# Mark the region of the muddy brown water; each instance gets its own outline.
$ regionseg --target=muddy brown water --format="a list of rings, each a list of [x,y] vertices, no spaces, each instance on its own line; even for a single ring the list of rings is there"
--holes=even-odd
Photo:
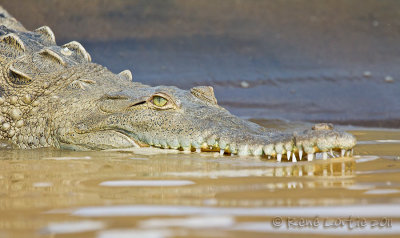
[[[48,149],[26,150],[2,150],[0,156],[0,237],[195,237],[265,237],[270,235],[284,237],[294,234],[298,237],[347,235],[351,236],[382,235],[396,237],[400,235],[400,130],[359,129],[350,131],[357,136],[359,143],[355,149],[355,156],[351,158],[339,158],[309,162],[302,161],[295,164],[288,162],[279,163],[252,157],[221,156],[217,153],[191,154],[154,154],[124,151],[82,152],[63,151]]]
[[[399,67],[400,17],[398,1],[357,0],[316,1],[312,0],[242,1],[194,1],[190,0],[134,1],[73,0],[67,1],[0,1],[1,4],[30,30],[48,24],[54,31],[59,44],[74,40],[80,41],[92,55],[93,61],[103,64],[115,72],[128,68],[132,70],[135,80],[152,85],[174,85],[184,88],[207,84],[214,86],[219,103],[237,115],[268,127],[286,130],[310,125],[300,121],[329,121],[344,125],[359,140],[354,157],[296,163],[268,161],[253,157],[231,157],[214,154],[173,154],[124,151],[78,152],[49,149],[27,150],[0,150],[0,237],[236,237],[288,237],[377,236],[398,237],[400,233],[400,132],[400,76]]]

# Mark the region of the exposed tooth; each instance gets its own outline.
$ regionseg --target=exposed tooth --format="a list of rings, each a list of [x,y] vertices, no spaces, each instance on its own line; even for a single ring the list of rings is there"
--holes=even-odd
[[[287,151],[287,160],[290,160],[291,155],[291,151]]]
[[[301,160],[303,156],[303,150],[300,149],[299,152],[299,160]]]
[[[333,153],[333,152],[332,148],[330,151],[330,155],[334,158],[335,157]]]
[[[238,150],[238,154],[242,156],[246,156],[250,154],[249,153],[248,145],[243,145],[245,146],[241,146]]]
[[[341,157],[344,157],[346,150],[345,149],[341,149]]]
[[[251,153],[255,156],[261,156],[263,152],[263,150],[261,146],[257,146],[259,147],[253,148],[251,149]]]
[[[263,149],[265,154],[268,155],[273,155],[275,154],[274,145],[272,144],[271,144],[264,146],[264,147]]]
[[[223,155],[224,155],[225,150],[221,149],[220,152],[221,157]]]
[[[275,151],[280,154],[284,153],[285,151],[285,150],[282,143],[279,143],[275,145]]]
[[[293,149],[293,143],[294,142],[291,141],[287,142],[284,146],[287,151],[292,151]]]
[[[349,150],[346,152],[346,156],[348,157],[352,156],[349,154],[351,154],[351,150]]]
[[[314,154],[309,154],[308,153],[307,158],[308,161],[312,161],[314,156]]]
[[[277,161],[280,162],[281,162],[282,154],[277,154]]]
[[[327,152],[323,152],[323,160],[327,160],[328,156]]]
[[[268,155],[268,159],[271,159],[271,157],[272,156]]]
[[[214,136],[213,136],[206,141],[208,145],[210,145],[211,148],[209,149],[212,149],[212,144],[213,146],[216,142]]]
[[[221,139],[220,139],[219,143],[218,143],[221,150],[224,150],[226,148],[227,144],[225,140]]]
[[[292,162],[294,163],[298,162],[297,161],[295,153],[293,153]]]
[[[229,149],[231,154],[233,154],[237,153],[236,145],[232,143],[232,144],[229,145]]]
[[[197,153],[200,153],[201,151],[200,147],[199,149],[198,147],[196,150]]]
[[[162,140],[164,141],[160,141],[160,144],[162,148],[168,148],[168,146],[166,142],[167,141]]]
[[[209,146],[209,149],[212,150],[213,148],[213,146]]]
[[[160,143],[158,139],[154,139],[153,142],[155,144],[152,144],[156,147],[161,147]]]
[[[208,148],[208,144],[205,142],[201,143],[201,144],[200,148],[203,149],[207,149]]]
[[[186,151],[190,151],[191,149],[191,143],[187,140],[185,138],[182,138],[178,139],[179,143],[185,152]]]

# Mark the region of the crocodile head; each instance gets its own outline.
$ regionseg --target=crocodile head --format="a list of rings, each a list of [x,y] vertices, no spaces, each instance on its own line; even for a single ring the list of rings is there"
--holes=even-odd
[[[309,160],[313,159],[315,153],[322,152],[322,157],[327,158],[329,152],[338,151],[349,151],[355,144],[355,138],[350,134],[335,130],[331,124],[318,124],[308,130],[294,133],[285,133],[267,129],[251,122],[238,118],[217,104],[212,87],[205,86],[193,88],[189,90],[183,90],[176,87],[166,86],[151,87],[131,82],[128,70],[119,75],[104,71],[97,76],[82,77],[81,81],[92,81],[84,90],[80,88],[74,89],[68,87],[56,94],[65,101],[56,104],[57,110],[66,112],[57,115],[59,124],[53,125],[55,131],[61,131],[57,135],[57,140],[61,148],[86,149],[90,150],[135,147],[145,147],[149,146],[168,149],[198,152],[217,151],[223,154],[253,155],[275,157],[279,160],[285,157],[294,161],[306,154]]]
[[[55,44],[54,35],[48,27],[43,27],[31,32],[21,32],[9,29],[3,26],[0,30],[0,50],[2,73],[0,81],[0,120],[1,126],[0,139],[9,140],[21,148],[53,147],[78,150],[96,150],[151,146],[168,149],[198,152],[217,151],[223,154],[255,155],[273,157],[279,160],[285,157],[294,161],[306,155],[310,161],[314,158],[315,153],[322,152],[323,158],[328,158],[328,152],[337,151],[347,152],[355,146],[356,140],[351,134],[336,130],[329,124],[318,124],[308,130],[292,133],[287,133],[270,130],[232,115],[218,104],[211,87],[195,87],[189,90],[183,90],[176,87],[161,86],[153,87],[133,82],[131,73],[127,70],[117,75],[99,65],[90,62],[90,56],[78,42],[72,42],[60,47]]]

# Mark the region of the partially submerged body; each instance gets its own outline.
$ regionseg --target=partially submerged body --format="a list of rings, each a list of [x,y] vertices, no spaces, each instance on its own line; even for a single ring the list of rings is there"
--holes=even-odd
[[[91,62],[91,57],[78,42],[73,42],[57,47],[53,32],[46,26],[31,32],[24,29],[22,25],[0,8],[4,17],[0,18],[0,66],[2,73],[0,80],[0,140],[8,141],[21,149],[45,147],[80,150],[96,150],[147,147],[151,146],[168,149],[198,152],[218,151],[222,154],[231,154],[265,156],[280,161],[283,157],[296,161],[306,156],[311,161],[316,153],[321,153],[324,160],[335,151],[339,151],[342,156],[357,144],[353,135],[335,129],[329,124],[318,124],[308,130],[299,132],[287,133],[267,129],[258,125],[234,116],[218,105],[212,87],[195,87],[190,90],[164,86],[152,87],[132,81],[132,74],[126,70],[117,75],[100,65]]]

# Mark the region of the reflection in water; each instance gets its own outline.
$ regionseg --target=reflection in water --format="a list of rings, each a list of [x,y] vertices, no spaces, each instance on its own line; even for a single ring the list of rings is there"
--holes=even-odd
[[[194,184],[194,182],[187,180],[117,180],[113,181],[105,181],[100,183],[99,186],[123,187],[131,186],[135,187],[140,186],[140,187],[147,186],[151,187],[156,186],[156,187],[169,186],[181,186]]]
[[[128,230],[108,230],[100,232],[97,237],[100,238],[116,238],[114,237],[123,238],[141,237],[148,238],[162,238],[166,237],[183,236],[188,234],[186,233],[179,232],[181,233],[174,232],[174,233],[166,229],[148,230],[130,229]]]
[[[352,158],[338,158],[325,161],[301,162],[294,164],[263,160],[254,157],[222,156],[211,154],[182,154],[136,155],[129,152],[106,151],[100,152],[80,152],[40,149],[36,150],[3,150],[0,157],[0,237],[18,233],[22,237],[31,237],[31,234],[61,234],[74,236],[78,234],[90,234],[94,237],[109,237],[116,234],[125,235],[140,234],[157,235],[161,237],[176,236],[180,232],[193,235],[203,236],[210,229],[217,229],[221,231],[220,236],[233,237],[238,232],[284,232],[270,229],[270,216],[331,215],[349,215],[350,210],[359,215],[371,216],[386,215],[397,219],[400,189],[400,166],[397,160],[380,158],[381,156],[359,155]],[[36,219],[24,219],[32,216]]]
[[[314,164],[310,163],[306,163],[299,165],[290,166],[274,168],[274,176],[280,177],[285,176],[298,176],[300,177],[305,176],[314,177],[335,178],[350,178],[354,177],[354,170],[355,162],[352,160],[345,161],[343,160],[339,161],[333,160],[329,160],[324,163],[316,163]]]
[[[374,189],[372,190],[366,191],[365,194],[392,194],[400,193],[400,190],[398,189]]]
[[[99,230],[105,228],[105,224],[104,222],[92,221],[89,220],[85,221],[86,220],[81,220],[78,222],[69,222],[55,223],[51,223],[41,230],[41,233],[48,234],[57,234],[74,233],[85,232],[95,230]]]
[[[212,178],[225,177],[240,177],[257,176],[280,177],[317,177],[322,176],[325,178],[333,177],[348,178],[352,178],[354,174],[355,161],[349,158],[345,158],[323,161],[319,161],[315,163],[302,162],[294,164],[290,163],[272,163],[255,161],[251,161],[252,158],[246,161],[235,160],[231,158],[226,160],[222,157],[214,162],[221,164],[230,164],[236,167],[235,169],[227,170],[208,170],[206,169],[193,171],[173,172],[167,173],[168,175],[194,177],[208,177]],[[244,167],[242,166],[251,167],[262,167],[260,168],[253,169],[247,168],[237,169],[237,167]]]

